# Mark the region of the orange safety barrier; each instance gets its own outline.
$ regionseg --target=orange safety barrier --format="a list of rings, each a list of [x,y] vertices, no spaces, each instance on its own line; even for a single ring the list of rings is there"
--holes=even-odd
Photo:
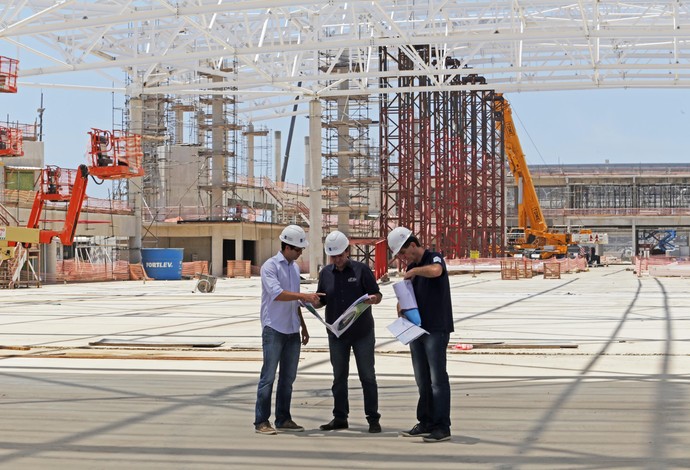
[[[549,263],[554,263],[559,265],[559,272],[562,273],[586,271],[588,270],[586,259],[582,258],[571,258],[540,260],[534,260],[526,258],[488,258],[474,259],[465,258],[461,259],[450,259],[446,260],[446,264],[450,273],[456,272],[495,272],[500,271],[502,279],[514,280],[524,278],[530,278],[537,274],[544,274],[544,264]]]
[[[635,274],[639,277],[644,275],[657,276],[690,276],[690,260],[683,258],[670,257],[663,255],[655,255],[647,257],[634,256],[633,260],[633,269]]]
[[[55,277],[51,276],[45,276],[47,282],[87,282],[117,280],[130,280],[129,265],[128,261],[117,261],[110,263],[92,263],[72,260],[62,260],[57,263]]]

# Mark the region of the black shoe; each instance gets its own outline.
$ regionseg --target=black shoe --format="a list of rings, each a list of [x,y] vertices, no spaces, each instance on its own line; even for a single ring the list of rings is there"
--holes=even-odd
[[[449,431],[445,431],[441,429],[436,428],[427,436],[422,439],[426,442],[439,442],[446,441],[451,439],[451,435]]]
[[[320,429],[324,431],[328,431],[341,429],[345,429],[349,428],[347,420],[335,418],[328,423],[320,426]]]
[[[371,433],[381,433],[382,431],[382,429],[379,422],[377,421],[373,422],[370,422],[369,424],[369,428],[368,432]]]
[[[418,422],[411,430],[407,431],[402,431],[400,434],[405,437],[425,437],[430,435],[432,433],[425,426]]]

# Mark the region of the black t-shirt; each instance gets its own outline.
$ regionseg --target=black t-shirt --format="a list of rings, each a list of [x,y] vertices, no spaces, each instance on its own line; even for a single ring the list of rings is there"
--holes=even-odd
[[[417,267],[435,264],[440,264],[443,270],[441,276],[434,278],[428,278],[420,276],[415,276],[412,281],[414,291],[421,319],[421,327],[428,331],[442,331],[450,333],[454,331],[453,315],[448,272],[442,254],[425,250],[421,260],[418,264],[412,263],[408,265],[407,271]]]
[[[332,263],[324,267],[319,276],[317,291],[327,294],[321,298],[321,303],[325,305],[325,319],[330,325],[356,300],[364,294],[374,295],[381,292],[370,268],[365,264],[357,261],[349,260],[343,271],[338,271]],[[365,336],[375,327],[371,308],[368,308],[340,338],[356,339]],[[329,335],[333,334],[328,330]]]

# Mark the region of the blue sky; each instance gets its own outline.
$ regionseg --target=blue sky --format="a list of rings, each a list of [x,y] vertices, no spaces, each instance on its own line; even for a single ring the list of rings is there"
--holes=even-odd
[[[690,161],[686,137],[690,128],[690,91],[682,89],[629,89],[625,90],[597,90],[558,92],[534,92],[505,95],[511,103],[520,139],[529,164],[616,163],[677,163]],[[46,163],[73,169],[86,160],[87,133],[91,127],[113,129],[113,105],[122,106],[122,97],[105,92],[70,90],[46,88],[44,92],[44,134]],[[41,88],[21,87],[17,94],[0,94],[0,117],[3,122],[8,119],[32,124],[37,117]],[[307,131],[306,118],[299,116],[290,159],[288,181],[303,182],[303,140]],[[283,147],[286,143],[289,118],[258,123],[283,132]],[[89,185],[89,196],[106,197],[110,183],[101,186]],[[101,78],[84,76],[72,83],[89,83],[99,86],[109,86]],[[49,77],[41,77],[41,82],[48,82]],[[56,80],[65,84],[64,76]]]
[[[680,89],[652,89],[600,90],[529,93],[506,95],[518,117],[517,128],[528,164],[552,164],[603,163],[607,160],[611,163],[677,163],[690,162],[688,146],[684,140],[690,130],[690,90]]]

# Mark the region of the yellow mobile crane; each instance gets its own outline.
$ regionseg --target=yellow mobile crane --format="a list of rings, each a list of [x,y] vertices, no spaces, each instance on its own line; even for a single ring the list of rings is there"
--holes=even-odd
[[[518,226],[510,230],[507,235],[507,254],[512,256],[519,255],[545,259],[555,256],[562,257],[569,253],[568,247],[576,254],[579,250],[578,241],[582,240],[582,235],[587,235],[591,238],[596,235],[597,240],[604,240],[606,234],[593,234],[591,230],[582,230],[576,234],[557,232],[549,228],[545,221],[536,192],[515,127],[509,102],[499,93],[495,93],[496,111],[503,114],[503,123],[499,118],[496,125],[499,131],[503,130],[505,153],[512,173],[516,181],[518,192],[517,204]]]

